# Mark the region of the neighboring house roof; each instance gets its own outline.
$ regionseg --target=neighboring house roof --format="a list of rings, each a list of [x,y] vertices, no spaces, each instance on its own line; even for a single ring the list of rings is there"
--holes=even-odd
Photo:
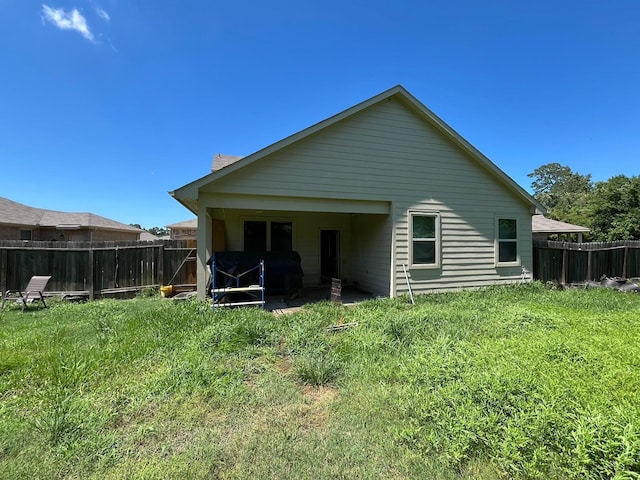
[[[214,172],[234,163],[239,160],[243,158],[242,156],[229,155],[219,154],[219,153],[214,155],[211,169],[213,173]]]
[[[589,228],[571,224],[546,218],[542,215],[532,215],[532,233],[548,234],[571,233],[585,233],[590,231]]]
[[[134,232],[141,232],[138,228],[90,213],[72,213],[36,208],[15,202],[6,198],[0,197],[0,224],[4,225],[27,226],[46,228],[69,229],[85,228]]]
[[[197,229],[197,218],[173,224],[167,226],[167,228],[172,229]]]
[[[139,240],[142,241],[153,241],[158,240],[161,238],[159,237],[154,235],[147,231],[142,231],[139,236]]]
[[[220,168],[216,168],[216,160],[218,156],[214,157],[214,165],[213,172],[169,193],[193,213],[197,213],[197,206],[198,190],[202,187],[277,151],[281,150],[314,134],[362,111],[376,104],[392,98],[396,98],[443,134],[447,138],[465,152],[483,168],[489,172],[507,188],[524,201],[531,206],[532,213],[545,213],[546,209],[505,173],[411,94],[403,87],[398,85],[348,109],[271,145],[248,156],[229,162],[233,157],[220,155],[224,161],[219,162]]]

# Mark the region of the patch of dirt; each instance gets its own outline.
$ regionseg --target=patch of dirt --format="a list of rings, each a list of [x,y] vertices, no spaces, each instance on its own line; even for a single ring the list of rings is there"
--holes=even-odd
[[[281,405],[268,414],[262,411],[262,415],[256,417],[251,429],[256,432],[267,432],[277,425],[284,425],[288,428],[297,428],[303,431],[325,428],[329,425],[331,405],[338,395],[338,389],[332,386],[297,385],[302,396],[300,403],[293,403],[285,405]],[[288,356],[281,356],[273,364],[273,368],[280,374],[285,377],[290,375],[293,368],[292,358]],[[251,388],[255,388],[257,376],[247,377],[246,384]]]
[[[285,356],[276,362],[275,366],[278,371],[283,375],[288,375],[290,372],[292,368],[292,364],[291,359],[289,356]]]
[[[335,387],[324,386],[318,387],[304,386],[302,389],[306,403],[298,405],[296,409],[296,419],[299,425],[302,430],[312,430],[327,427],[330,421],[331,404],[338,395],[338,391]]]
[[[302,391],[306,399],[310,400],[313,403],[327,403],[333,401],[337,395],[338,391],[335,387],[329,386],[322,386],[316,387],[308,385],[302,386]]]

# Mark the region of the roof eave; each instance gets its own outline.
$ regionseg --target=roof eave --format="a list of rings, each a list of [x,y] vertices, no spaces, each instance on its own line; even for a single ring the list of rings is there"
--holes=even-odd
[[[173,191],[168,192],[170,196],[171,196],[188,210],[197,215],[198,211],[197,204],[197,199],[195,199],[190,195],[179,194],[182,192],[186,192],[193,188],[192,184],[196,182],[191,183]]]
[[[399,85],[347,109],[274,143],[255,152],[219,170],[212,172],[181,187],[169,193],[175,198],[182,203],[181,199],[186,199],[190,195],[197,195],[199,188],[238,170],[255,161],[290,145],[319,131],[372,105],[401,91],[407,91]]]
[[[399,96],[404,102],[424,117],[433,125],[498,179],[530,207],[530,214],[543,214],[547,212],[546,208],[536,200],[488,158],[478,150],[401,85],[397,85],[387,90],[283,139],[251,154],[215,172],[210,173],[169,193],[192,212],[197,214],[197,199],[200,188],[243,168],[257,160],[284,148],[384,100]],[[196,202],[196,207],[190,208],[191,202]]]

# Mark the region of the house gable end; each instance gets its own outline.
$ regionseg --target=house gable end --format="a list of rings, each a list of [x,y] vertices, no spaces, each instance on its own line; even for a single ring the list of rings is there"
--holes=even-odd
[[[416,198],[426,197],[438,202],[467,204],[469,192],[490,189],[494,194],[505,195],[505,201],[525,200],[505,187],[504,183],[470,155],[447,135],[400,99],[394,97],[374,104],[270,154],[257,159],[245,167],[237,169],[201,188],[202,193],[261,195],[268,196],[327,198],[378,201],[389,201],[413,192]]]
[[[389,90],[242,159],[219,171],[201,178],[170,193],[187,208],[195,212],[196,199],[200,190],[208,192],[226,192],[235,183],[242,190],[242,178],[247,178],[252,175],[261,176],[259,191],[264,191],[264,184],[274,185],[279,192],[295,192],[289,186],[293,178],[290,171],[280,173],[275,157],[282,158],[289,154],[292,148],[329,132],[334,135],[335,147],[340,150],[342,138],[336,132],[336,126],[347,123],[353,123],[362,113],[391,102],[413,112],[420,120],[434,132],[439,132],[441,139],[449,139],[449,146],[463,153],[470,161],[495,178],[502,187],[510,191],[512,196],[528,206],[531,211],[544,211],[544,207],[536,201],[514,181],[401,86],[396,86]],[[380,131],[380,125],[373,126],[375,122],[369,127],[369,137],[361,132],[359,140],[364,148],[378,148],[372,155],[373,164],[379,164],[376,156],[385,155],[384,146],[392,147],[391,143],[384,143],[386,131]],[[312,178],[311,183],[327,182],[327,172],[332,172],[333,164],[326,160],[327,151],[322,153],[307,151],[307,158],[301,158],[301,163],[313,163],[314,154],[316,162],[321,162],[322,175]],[[339,163],[331,180],[339,177],[344,163]],[[364,165],[359,173],[370,178],[369,165]],[[348,152],[343,150],[340,161],[349,161]],[[353,131],[346,135],[352,140],[356,139],[357,133]],[[312,169],[308,170],[308,178],[313,176],[318,172]],[[297,181],[296,186],[306,185],[305,181]],[[267,163],[269,167],[269,172],[263,171]],[[312,191],[305,190],[306,194],[314,195]],[[387,162],[387,169],[394,164]],[[335,160],[335,155],[328,158]],[[227,176],[234,179],[225,180]],[[359,185],[351,183],[355,188]],[[397,165],[398,158],[394,157]]]

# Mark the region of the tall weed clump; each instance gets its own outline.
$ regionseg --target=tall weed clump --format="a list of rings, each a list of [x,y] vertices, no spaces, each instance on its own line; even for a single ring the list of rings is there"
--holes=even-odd
[[[344,308],[329,302],[322,302],[305,308],[302,312],[287,316],[283,334],[283,353],[291,358],[294,375],[298,381],[316,387],[335,383],[339,377],[342,370],[342,360],[337,346],[339,339],[334,335],[327,331],[327,327],[339,324],[344,314]]]
[[[519,478],[634,478],[640,475],[640,395],[635,387],[640,381],[637,359],[640,352],[640,327],[629,310],[640,313],[640,299],[604,291],[549,291],[534,285],[475,292],[477,301],[465,308],[457,302],[470,293],[452,297],[449,319],[462,333],[446,342],[429,341],[421,351],[403,364],[398,377],[402,385],[397,406],[406,423],[394,433],[399,443],[427,455],[436,455],[443,464],[461,468],[479,457],[488,459],[508,477]],[[467,323],[475,316],[477,325]],[[425,300],[423,305],[435,306]]]
[[[184,344],[183,354],[171,356],[168,371],[162,383],[162,388],[168,391],[177,391],[189,393],[198,392],[210,401],[223,401],[231,396],[242,402],[244,383],[250,375],[263,369],[263,357],[269,358],[273,357],[273,350],[278,338],[278,332],[271,315],[263,310],[255,308],[239,308],[218,311],[214,313],[208,312],[207,323],[197,335],[193,335],[190,341]]]
[[[5,371],[0,373],[0,409],[5,415],[6,422],[0,422],[1,451],[9,453],[25,447],[38,453],[50,448],[71,456],[91,445],[103,445],[111,443],[110,425],[123,415],[128,415],[171,390],[158,388],[158,382],[175,355],[181,356],[181,347],[206,325],[210,312],[201,302],[170,303],[147,298],[128,301],[102,300],[81,304],[52,303],[51,308],[27,315],[21,314],[7,324],[0,338],[1,357],[11,360]],[[28,421],[20,423],[19,417],[24,417]],[[134,410],[125,413],[123,406]],[[34,434],[37,441],[29,440]],[[13,351],[11,357],[4,354]]]
[[[53,304],[51,309],[27,312],[4,310],[0,332],[0,470],[6,478],[165,478],[253,477],[306,478],[638,478],[639,467],[640,369],[640,297],[601,290],[550,290],[540,283],[417,296],[413,305],[407,297],[372,300],[350,308],[323,302],[284,316],[249,308],[212,311],[207,303],[195,301],[175,302],[154,297],[123,301],[96,301],[81,305]]]
[[[79,433],[84,422],[82,408],[82,393],[87,384],[90,366],[85,359],[72,353],[63,355],[58,351],[46,360],[43,382],[36,392],[36,410],[32,421],[35,428],[48,443],[56,445],[66,440],[72,439],[74,435]]]

